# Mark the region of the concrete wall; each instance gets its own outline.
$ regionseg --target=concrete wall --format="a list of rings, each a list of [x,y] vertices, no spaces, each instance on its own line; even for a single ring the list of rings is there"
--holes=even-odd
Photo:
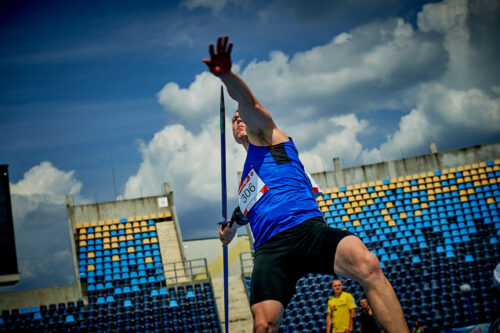
[[[335,170],[330,171],[314,173],[313,176],[318,185],[323,189],[338,187],[366,182],[388,179],[409,175],[418,174],[470,164],[484,162],[500,158],[500,142],[486,144],[448,151],[434,153],[413,157],[349,168],[342,169],[338,158],[334,159]]]
[[[62,302],[66,303],[71,301],[76,302],[77,300],[82,299],[80,287],[77,284],[64,286],[54,287],[6,293],[0,294],[0,309],[2,310],[6,309],[10,310],[15,309],[19,309],[23,307],[27,307],[54,304]]]

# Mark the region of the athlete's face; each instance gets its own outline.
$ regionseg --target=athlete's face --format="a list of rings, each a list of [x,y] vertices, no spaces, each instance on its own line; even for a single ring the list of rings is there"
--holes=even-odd
[[[247,138],[246,126],[239,116],[239,115],[238,111],[236,111],[232,119],[232,125],[233,135],[235,139],[238,143],[242,144],[244,139]]]
[[[335,295],[340,295],[342,293],[343,289],[343,285],[341,281],[339,280],[333,280],[332,285],[332,290],[334,291]]]

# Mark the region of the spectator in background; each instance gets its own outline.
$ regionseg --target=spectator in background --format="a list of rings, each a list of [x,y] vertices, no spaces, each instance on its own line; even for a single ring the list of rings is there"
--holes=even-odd
[[[360,321],[360,326],[359,333],[383,333],[383,331],[379,328],[373,315],[372,309],[370,307],[366,298],[362,298],[359,302],[361,308],[361,312],[358,318],[359,323]]]
[[[326,333],[351,333],[354,329],[354,319],[356,315],[355,309],[357,308],[354,298],[350,293],[343,291],[343,285],[340,279],[334,279],[332,282],[332,288],[334,295],[328,299],[328,304],[326,323]]]
[[[416,322],[415,320],[414,327],[411,332],[412,333],[424,333],[424,329],[423,325],[421,325],[417,320]]]

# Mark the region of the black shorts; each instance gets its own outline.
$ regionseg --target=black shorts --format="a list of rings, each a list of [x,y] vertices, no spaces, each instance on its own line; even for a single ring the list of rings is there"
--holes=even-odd
[[[350,232],[333,228],[327,226],[322,217],[315,217],[276,235],[255,249],[254,266],[251,279],[250,306],[265,300],[277,300],[286,308],[294,294],[297,281],[303,276],[309,273],[314,273],[334,275],[334,260],[337,246],[341,239],[349,235],[354,235]]]

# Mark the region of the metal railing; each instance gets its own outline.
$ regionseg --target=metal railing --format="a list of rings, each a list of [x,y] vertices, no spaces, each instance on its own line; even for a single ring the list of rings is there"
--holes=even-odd
[[[201,259],[196,259],[181,261],[163,263],[164,273],[167,285],[174,284],[185,283],[189,283],[202,280],[211,280],[210,273],[209,274],[206,258],[199,258]]]

